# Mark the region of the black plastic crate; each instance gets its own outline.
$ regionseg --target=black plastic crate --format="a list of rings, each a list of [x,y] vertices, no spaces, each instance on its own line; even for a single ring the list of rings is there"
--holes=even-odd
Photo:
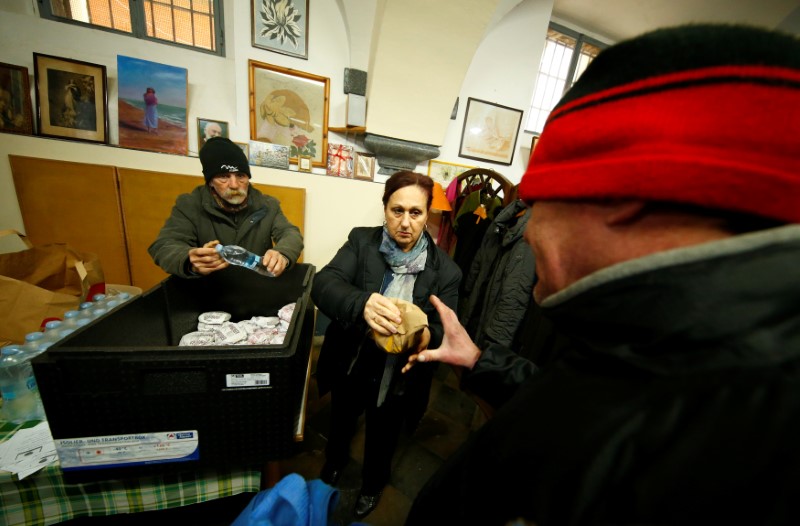
[[[123,471],[150,465],[214,467],[236,465],[260,466],[264,462],[291,456],[300,411],[314,329],[314,307],[309,297],[315,268],[307,264],[297,264],[278,278],[267,278],[244,268],[232,267],[204,278],[188,280],[170,277],[142,295],[127,302],[51,347],[32,362],[54,440],[187,431],[197,431],[199,458],[188,462],[171,459],[146,459],[137,464],[125,463]],[[199,313],[210,311],[227,311],[235,322],[255,316],[275,316],[281,307],[295,301],[295,312],[283,344],[255,346],[177,347],[182,335],[196,330]],[[230,375],[248,375],[268,372],[270,385],[229,387]],[[121,466],[90,462],[73,471],[119,471]]]

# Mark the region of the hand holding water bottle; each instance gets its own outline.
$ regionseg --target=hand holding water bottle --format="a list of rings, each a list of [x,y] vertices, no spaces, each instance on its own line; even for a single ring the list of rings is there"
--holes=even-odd
[[[216,249],[226,261],[232,264],[248,268],[266,276],[275,277],[281,274],[285,269],[288,264],[288,259],[279,252],[275,250],[270,249],[263,257],[249,251],[237,245],[225,245],[217,244]]]
[[[203,247],[190,249],[189,254],[189,259],[192,271],[197,274],[203,275],[207,275],[213,272],[226,268],[230,265],[215,248],[219,244],[219,240],[213,240],[203,245]]]

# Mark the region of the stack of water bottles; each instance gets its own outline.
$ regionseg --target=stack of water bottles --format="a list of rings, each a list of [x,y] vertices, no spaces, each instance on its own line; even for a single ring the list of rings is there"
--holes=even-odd
[[[19,423],[31,420],[43,420],[45,415],[31,363],[32,359],[79,328],[86,325],[129,299],[131,295],[126,292],[111,296],[97,294],[89,301],[82,303],[79,309],[67,311],[62,320],[52,320],[45,323],[43,330],[29,333],[25,337],[25,343],[21,345],[14,344],[5,346],[0,350],[0,392],[3,402],[0,408],[0,420]]]

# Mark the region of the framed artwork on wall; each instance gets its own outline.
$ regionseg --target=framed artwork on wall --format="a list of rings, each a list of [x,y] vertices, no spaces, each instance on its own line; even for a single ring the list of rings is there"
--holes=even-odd
[[[438,182],[445,188],[456,178],[462,173],[468,170],[475,168],[475,166],[471,166],[446,162],[433,160],[430,160],[428,164],[428,176],[432,178],[434,181]]]
[[[459,156],[499,164],[510,165],[512,162],[523,111],[493,103],[472,98],[468,98],[460,145]]]
[[[289,147],[281,145],[256,141],[250,141],[249,156],[249,164],[259,166],[283,169],[289,169]]]
[[[188,73],[187,69],[140,59],[117,55],[118,75],[119,144],[123,147],[167,153],[187,155],[188,151],[187,93],[188,85]]]
[[[245,155],[248,159],[249,161],[249,143],[235,142],[234,140],[234,144],[235,144],[241,148]]]
[[[361,180],[372,181],[374,177],[376,161],[376,157],[371,154],[360,152],[357,151],[353,178]]]
[[[33,120],[28,71],[26,67],[0,63],[0,131],[23,134],[33,134]]]
[[[229,127],[227,122],[202,118],[198,118],[197,121],[198,147],[198,153],[202,148],[206,141],[211,138],[216,136],[229,138]]]
[[[309,0],[251,0],[252,38],[252,45],[255,47],[307,60],[308,52],[308,26]]]
[[[298,171],[305,172],[312,172],[312,157],[305,155],[301,155],[298,159]]]
[[[106,66],[42,54],[34,53],[34,68],[36,89],[37,125],[39,135],[102,143],[108,143],[108,119]]]
[[[330,82],[329,78],[250,60],[249,65],[250,111],[250,127],[251,139],[290,147],[291,162],[296,163],[299,156],[306,155],[311,157],[313,166],[325,167],[327,163],[328,110]]]

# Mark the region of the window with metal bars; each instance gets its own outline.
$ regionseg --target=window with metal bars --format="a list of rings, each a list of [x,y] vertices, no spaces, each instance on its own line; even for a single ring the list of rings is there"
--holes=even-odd
[[[554,23],[550,23],[532,101],[525,130],[537,134],[541,132],[552,109],[583,72],[589,64],[606,45],[578,32]]]
[[[222,28],[222,0],[39,0],[41,16],[48,19],[71,23],[114,32],[124,33],[138,38],[154,40],[225,56]]]

